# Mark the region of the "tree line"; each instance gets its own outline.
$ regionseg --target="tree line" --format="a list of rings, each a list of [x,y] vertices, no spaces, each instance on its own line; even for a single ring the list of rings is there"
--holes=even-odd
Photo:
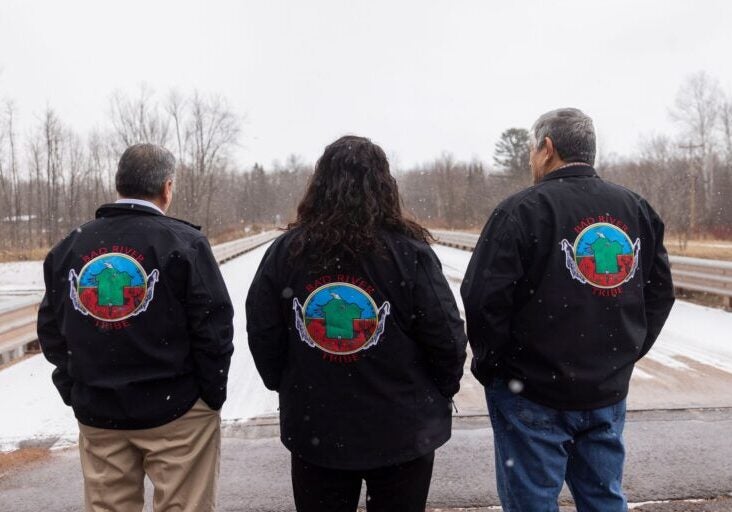
[[[639,140],[637,152],[629,156],[599,155],[595,165],[599,175],[607,180],[624,186],[644,196],[659,213],[666,223],[667,232],[679,240],[682,249],[691,237],[732,238],[732,91],[724,92],[717,80],[703,71],[688,76],[680,88],[668,114],[677,128],[674,134],[659,134]],[[479,161],[457,162],[447,153],[431,163],[408,171],[399,176],[405,201],[418,218],[433,226],[461,229],[479,229],[492,210],[508,195],[529,185],[529,131],[523,128],[510,128],[502,133],[495,147],[492,168]]]
[[[633,157],[613,157],[601,162],[600,170],[606,178],[643,194],[659,212],[671,233],[677,236],[683,248],[690,237],[708,236],[716,238],[732,239],[732,91],[726,93],[720,86],[718,80],[703,71],[688,77],[679,89],[674,105],[668,110],[678,129],[676,134],[661,134],[646,138],[640,145],[639,154]]]
[[[18,112],[12,101],[5,101],[0,109],[0,250],[10,257],[48,248],[68,232],[92,218],[98,205],[115,200],[114,181],[117,159],[126,146],[140,141],[166,145],[177,157],[176,197],[170,213],[203,225],[207,234],[215,240],[231,239],[259,226],[281,226],[293,219],[296,207],[312,172],[312,165],[292,155],[282,162],[242,170],[232,156],[242,129],[242,117],[234,112],[224,97],[196,92],[186,96],[173,91],[160,97],[144,86],[134,94],[114,93],[109,100],[108,125],[82,137],[63,122],[51,107],[45,110],[27,135],[18,135]],[[678,126],[676,134],[654,136],[640,142],[637,155],[601,157],[596,164],[600,176],[643,194],[665,219],[668,231],[684,241],[693,236],[732,237],[732,94],[726,94],[714,78],[702,72],[687,77],[668,113]],[[531,184],[528,166],[528,130],[516,127],[505,130],[495,146],[493,162],[461,161],[446,152],[430,162],[395,172],[407,211],[429,227],[478,230],[501,199]]]

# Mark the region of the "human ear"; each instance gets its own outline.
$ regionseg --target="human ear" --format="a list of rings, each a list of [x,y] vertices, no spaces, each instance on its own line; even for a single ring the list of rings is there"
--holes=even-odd
[[[554,147],[553,142],[549,137],[545,137],[544,142],[545,157],[545,161],[550,161],[553,156],[555,151]]]

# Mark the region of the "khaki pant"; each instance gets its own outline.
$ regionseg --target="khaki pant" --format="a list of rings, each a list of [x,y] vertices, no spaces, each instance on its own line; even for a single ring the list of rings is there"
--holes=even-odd
[[[94,428],[80,424],[79,448],[84,479],[86,512],[141,512],[144,500],[144,478],[147,473],[154,486],[154,512],[210,512],[214,510],[219,469],[220,449],[220,413],[210,409],[202,400],[198,400],[191,410],[181,417],[160,427],[140,430],[118,430]]]

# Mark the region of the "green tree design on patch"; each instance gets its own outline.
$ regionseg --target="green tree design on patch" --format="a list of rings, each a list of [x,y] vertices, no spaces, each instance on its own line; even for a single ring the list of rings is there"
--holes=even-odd
[[[353,321],[361,317],[362,309],[356,304],[350,303],[337,296],[321,307],[325,318],[326,330],[326,337],[333,339],[353,339],[355,335]]]
[[[125,302],[124,299],[124,288],[130,286],[133,279],[131,275],[125,272],[121,272],[110,265],[99,273],[96,277],[98,297],[98,305],[103,306],[123,306]]]
[[[623,252],[622,245],[617,241],[612,241],[605,237],[600,236],[590,245],[595,259],[596,272],[600,274],[605,273],[614,274],[620,271],[617,258]]]

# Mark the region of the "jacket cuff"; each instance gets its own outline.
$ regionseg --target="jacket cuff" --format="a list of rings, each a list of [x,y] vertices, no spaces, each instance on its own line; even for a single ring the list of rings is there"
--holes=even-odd
[[[72,394],[73,382],[66,372],[58,368],[53,371],[52,378],[53,382],[59,393],[64,403],[68,406],[72,406],[71,396]]]
[[[68,389],[60,390],[60,392],[63,402],[68,406],[72,406],[71,395],[71,388],[69,387]]]
[[[453,396],[457,394],[460,388],[459,382],[455,383],[455,382],[444,383],[435,382],[441,395],[448,399],[452,399]]]
[[[491,371],[484,371],[483,368],[479,368],[475,361],[471,365],[471,372],[474,376],[484,387],[488,387],[495,378],[495,372]]]
[[[200,394],[200,398],[213,410],[217,411],[221,409],[226,399],[226,391],[213,393],[201,390]]]

